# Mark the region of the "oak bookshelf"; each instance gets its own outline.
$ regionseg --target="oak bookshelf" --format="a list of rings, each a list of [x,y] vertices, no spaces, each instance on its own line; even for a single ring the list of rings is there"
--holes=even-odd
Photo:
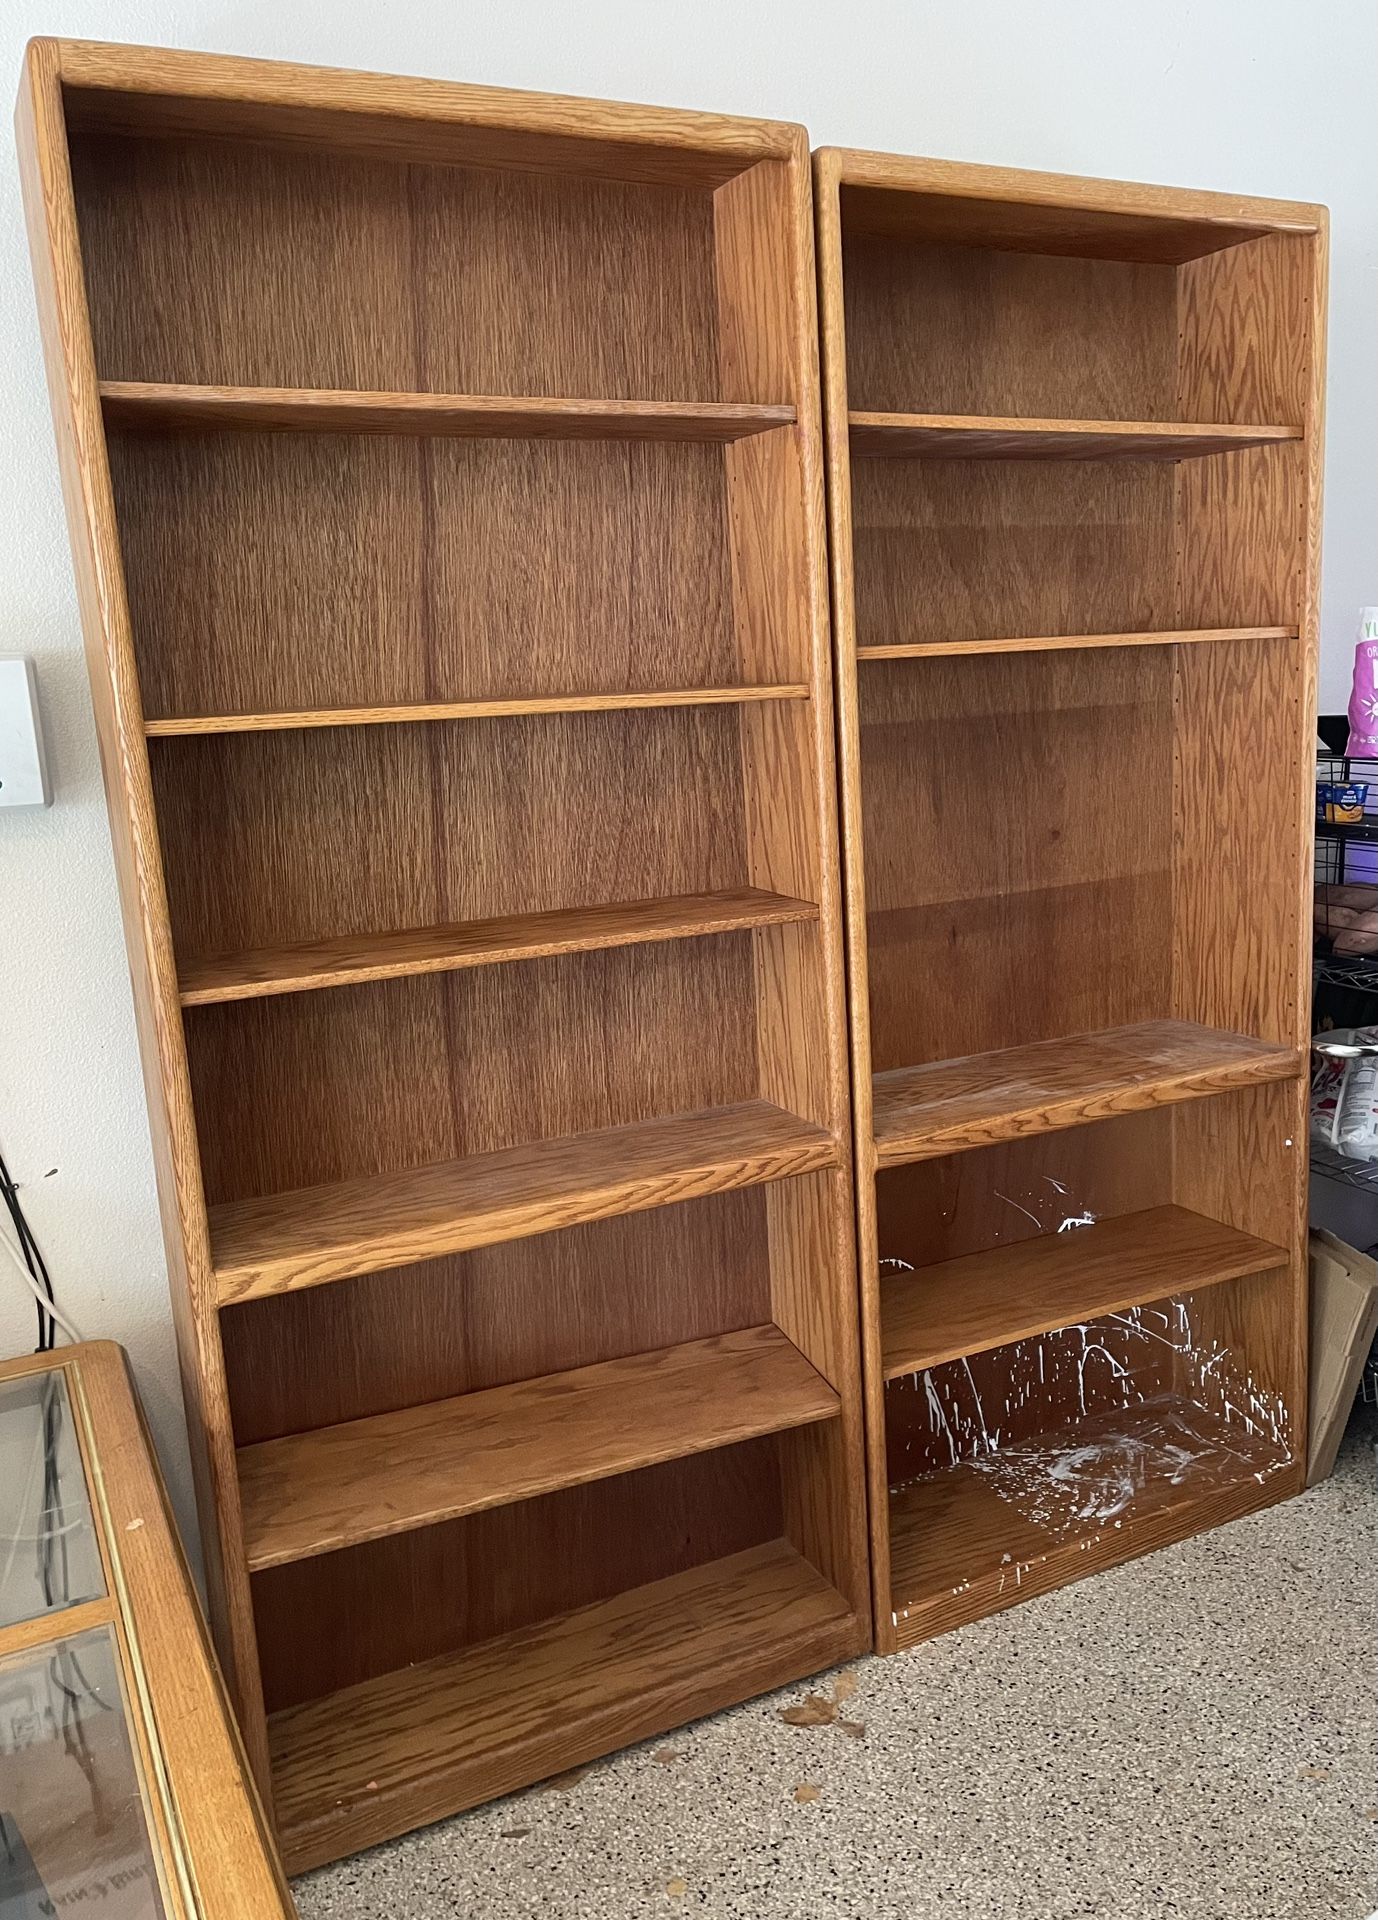
[[[251,1755],[293,1870],[314,1865],[847,1657],[870,1639],[809,158],[795,126],[137,48],[35,41],[18,112],[35,266],[144,1056],[216,1638]]]
[[[1304,1092],[1326,239],[1323,208],[826,149],[815,160],[847,919],[876,1645],[889,1651],[1301,1489],[1305,1454]]]

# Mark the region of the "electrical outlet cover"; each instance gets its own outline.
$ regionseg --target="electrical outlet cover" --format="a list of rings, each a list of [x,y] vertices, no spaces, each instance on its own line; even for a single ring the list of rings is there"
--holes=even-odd
[[[36,678],[32,660],[22,656],[0,656],[0,807],[45,807],[51,802],[38,712]]]

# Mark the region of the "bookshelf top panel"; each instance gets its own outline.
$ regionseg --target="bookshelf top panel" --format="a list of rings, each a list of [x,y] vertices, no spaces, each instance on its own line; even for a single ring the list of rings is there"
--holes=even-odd
[[[840,189],[844,230],[892,235],[896,238],[999,250],[1178,265],[1270,233],[1315,234],[1326,226],[1326,209],[1318,205],[825,147],[814,156],[820,186]]]
[[[790,123],[399,76],[81,40],[31,42],[30,59],[56,60],[69,126],[139,135],[199,135],[401,161],[509,168],[647,183],[713,188],[763,160],[803,159],[808,150],[803,129]]]

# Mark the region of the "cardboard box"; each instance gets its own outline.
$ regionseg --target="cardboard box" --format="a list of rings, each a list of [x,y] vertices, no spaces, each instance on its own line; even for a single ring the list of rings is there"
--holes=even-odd
[[[1378,1329],[1378,1262],[1322,1229],[1312,1228],[1309,1237],[1310,1291],[1310,1420],[1307,1486],[1313,1486],[1330,1475],[1360,1382],[1364,1365]]]

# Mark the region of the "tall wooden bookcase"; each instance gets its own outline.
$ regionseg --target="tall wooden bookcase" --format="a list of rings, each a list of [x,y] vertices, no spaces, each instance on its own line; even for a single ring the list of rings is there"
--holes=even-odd
[[[1324,209],[827,149],[815,157],[840,735],[876,1640],[890,1650],[1300,1489],[1305,1457],[1304,1089],[1326,230]]]
[[[32,45],[18,116],[36,269],[147,1077],[215,1627],[239,1713],[293,1869],[323,1861],[853,1654],[870,1638],[808,145],[798,127],[150,50],[43,40]]]

